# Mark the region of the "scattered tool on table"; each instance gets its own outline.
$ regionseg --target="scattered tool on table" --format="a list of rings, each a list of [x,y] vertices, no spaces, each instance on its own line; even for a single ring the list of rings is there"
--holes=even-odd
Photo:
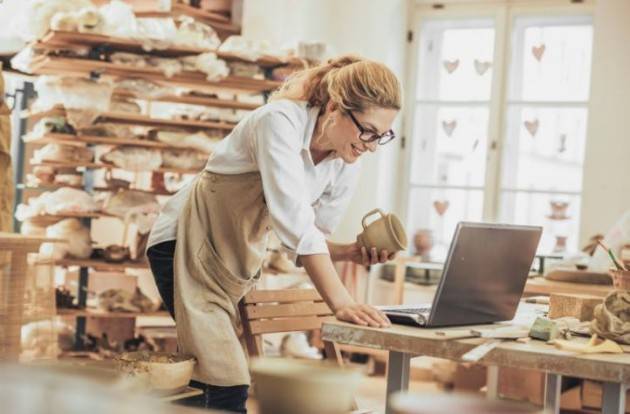
[[[509,326],[495,329],[475,330],[469,330],[474,337],[492,339],[479,345],[463,355],[462,354],[461,360],[468,362],[477,362],[504,341],[509,340],[518,340],[529,337],[529,328],[517,326]]]
[[[612,251],[612,249],[607,246],[600,240],[598,240],[598,244],[607,252],[614,264],[617,269],[617,270],[621,270],[626,271],[628,270],[621,261],[620,262]]]
[[[555,340],[554,344],[558,349],[571,352],[587,354],[604,353],[623,353],[624,351],[618,343],[607,339],[599,339],[595,333],[587,343],[581,342],[565,340]]]
[[[525,303],[538,304],[548,305],[550,302],[549,296],[534,296],[524,299]]]

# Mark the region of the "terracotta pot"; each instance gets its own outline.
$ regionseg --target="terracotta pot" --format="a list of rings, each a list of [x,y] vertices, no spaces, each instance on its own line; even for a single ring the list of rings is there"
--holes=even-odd
[[[433,246],[433,238],[432,231],[427,229],[419,229],[414,235],[414,241],[415,253],[420,256],[424,257],[428,256]]]
[[[613,280],[613,284],[615,289],[622,290],[630,290],[630,270],[626,270],[626,271],[614,269],[610,269],[609,273]]]

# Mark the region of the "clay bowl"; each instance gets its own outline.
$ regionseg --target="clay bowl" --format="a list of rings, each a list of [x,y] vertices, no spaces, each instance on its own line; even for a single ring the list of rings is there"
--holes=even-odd
[[[251,368],[256,395],[262,414],[329,414],[346,413],[351,411],[354,392],[358,386],[361,375],[358,371],[347,369],[342,369],[336,365],[330,364],[320,361],[303,361],[290,359],[272,358],[254,359],[251,364]]]
[[[146,390],[152,393],[162,395],[169,395],[179,392],[187,387],[191,379],[194,366],[196,361],[194,357],[175,353],[159,352],[140,351],[136,352],[129,352],[123,353],[116,358],[117,367],[119,371],[133,377],[143,382]]]
[[[626,270],[626,271],[614,269],[609,269],[609,273],[613,280],[613,284],[615,289],[622,290],[630,290],[630,270]]]

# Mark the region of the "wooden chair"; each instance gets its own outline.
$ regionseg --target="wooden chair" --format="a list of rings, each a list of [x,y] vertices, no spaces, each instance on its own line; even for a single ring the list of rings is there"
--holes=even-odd
[[[333,313],[315,289],[285,289],[283,290],[254,290],[247,294],[239,304],[239,308],[248,352],[250,356],[263,356],[262,338],[262,334],[316,330],[321,328],[322,322],[333,317]],[[326,358],[335,362],[341,366],[343,362],[340,351],[336,344],[324,341],[324,349]]]

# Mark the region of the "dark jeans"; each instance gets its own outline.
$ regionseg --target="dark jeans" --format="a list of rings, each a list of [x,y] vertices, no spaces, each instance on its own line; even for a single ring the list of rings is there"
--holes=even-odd
[[[203,395],[186,399],[180,402],[182,405],[231,411],[246,414],[246,403],[248,395],[248,385],[229,386],[225,387],[206,384],[195,381],[191,381],[190,385],[204,391]],[[147,255],[152,272],[161,297],[167,309],[174,318],[174,273],[173,269],[174,263],[175,241],[167,241],[150,247],[147,251]]]
[[[147,251],[147,255],[152,273],[160,295],[165,306],[173,318],[175,317],[174,310],[174,255],[176,242],[174,241],[168,241],[149,247]]]

